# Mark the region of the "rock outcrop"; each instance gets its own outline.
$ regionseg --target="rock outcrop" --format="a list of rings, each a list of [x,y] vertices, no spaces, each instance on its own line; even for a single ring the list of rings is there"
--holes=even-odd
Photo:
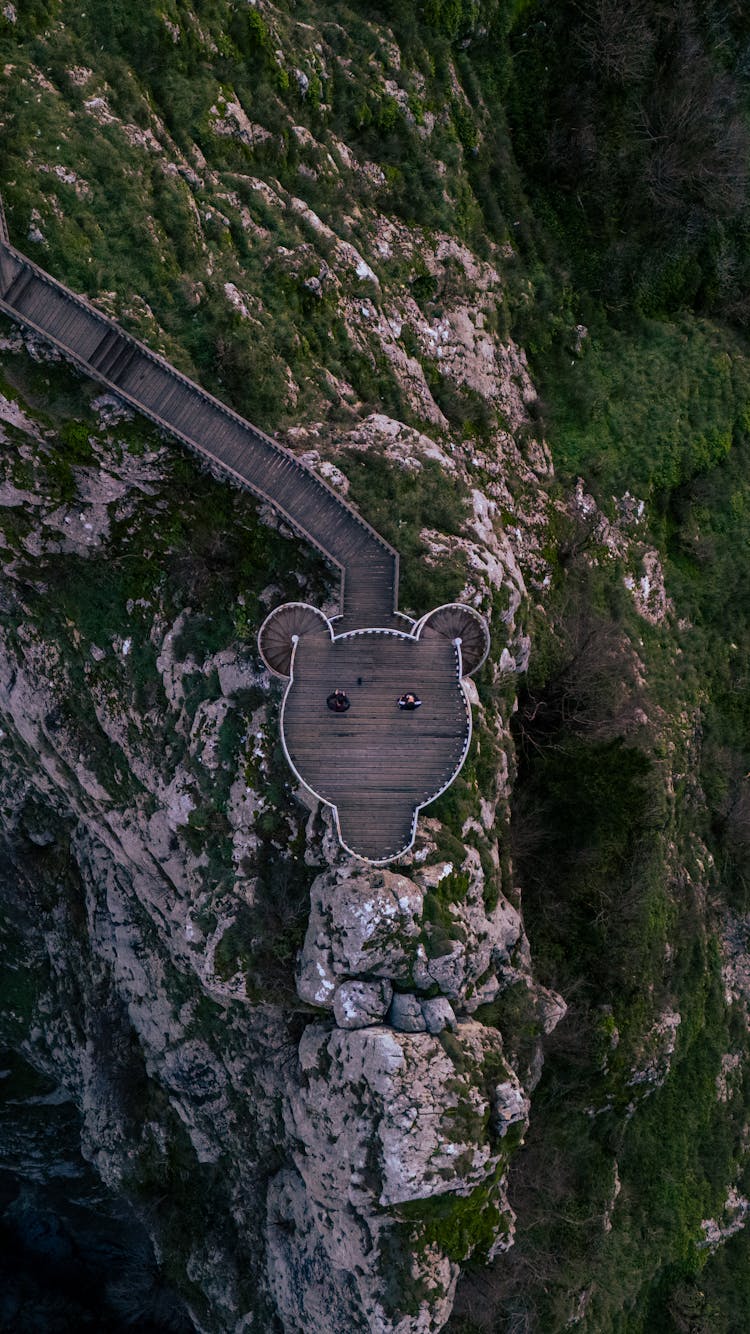
[[[310,888],[310,914],[297,968],[297,992],[302,1001],[329,1017],[306,1027],[299,1049],[301,1085],[286,1104],[286,1129],[294,1166],[281,1171],[269,1189],[267,1235],[274,1294],[290,1334],[327,1327],[310,1323],[320,1292],[348,1294],[341,1316],[346,1328],[416,1334],[441,1328],[450,1310],[460,1263],[473,1255],[489,1257],[512,1243],[514,1219],[505,1191],[506,1166],[527,1125],[530,1099],[504,1054],[501,1034],[471,1017],[510,985],[523,981],[531,989],[542,1029],[551,1030],[566,1011],[560,998],[534,986],[520,912],[502,892],[499,850],[492,836],[498,805],[508,794],[500,780],[493,801],[484,801],[482,823],[468,819],[460,862],[439,855],[440,826],[424,820],[413,853],[396,869],[376,869],[344,858],[315,877]]]
[[[500,1035],[472,1021],[465,1021],[449,1044],[428,1033],[397,1032],[381,1024],[352,1034],[324,1025],[308,1026],[300,1045],[302,1085],[289,1104],[287,1128],[297,1175],[285,1169],[270,1187],[268,1232],[271,1270],[287,1329],[301,1333],[310,1328],[310,1285],[336,1290],[335,1274],[346,1275],[358,1296],[349,1309],[350,1328],[419,1333],[440,1328],[449,1314],[460,1261],[481,1245],[487,1258],[511,1243],[513,1220],[501,1187],[511,1126],[523,1130],[529,1105],[514,1074],[503,1061]],[[454,1241],[441,1246],[441,1232],[452,1239],[452,1210],[464,1212],[468,1202],[474,1207],[459,1254]],[[316,1220],[316,1263],[311,1267],[309,1218]],[[408,1297],[419,1294],[419,1312],[408,1314]],[[436,1201],[444,1206],[433,1216]]]
[[[324,871],[311,886],[311,914],[298,968],[297,989],[301,999],[317,1006],[330,1007],[342,979],[387,979],[405,989],[416,987],[426,993],[437,986],[443,995],[469,1013],[495,997],[500,989],[499,977],[519,963],[528,963],[528,953],[519,913],[502,895],[489,910],[483,897],[487,887],[478,852],[468,846],[463,865],[455,872],[451,863],[412,864],[409,876],[386,870],[370,871],[353,862],[340,870]]]

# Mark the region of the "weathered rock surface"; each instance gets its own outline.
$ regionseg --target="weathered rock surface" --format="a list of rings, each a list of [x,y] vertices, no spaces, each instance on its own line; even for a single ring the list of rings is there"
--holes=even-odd
[[[735,1234],[745,1228],[750,1220],[750,1201],[735,1188],[729,1187],[722,1215],[719,1219],[704,1219],[701,1224],[705,1237],[699,1245],[700,1249],[714,1250]]]
[[[409,1033],[425,1032],[427,1027],[420,1002],[415,995],[401,993],[395,993],[388,1015],[389,1022],[396,1029],[402,1032]]]
[[[311,908],[309,922],[298,971],[297,989],[301,999],[320,1006],[331,1005],[337,979],[355,976],[407,981],[420,932],[423,896],[418,886],[404,876],[388,870],[371,872],[350,860],[341,872],[330,870],[317,877],[311,888]]]
[[[456,1016],[450,1003],[442,996],[429,999],[421,1000],[421,1010],[428,1033],[435,1035],[447,1028],[456,1029]]]
[[[30,411],[2,396],[0,444],[12,443],[20,465],[0,475],[0,515],[11,515],[0,622],[3,831],[10,859],[67,860],[75,885],[59,893],[51,868],[39,876],[49,900],[32,931],[48,976],[26,1021],[30,1055],[80,1106],[82,1151],[111,1190],[143,1201],[156,1249],[182,1277],[194,1327],[218,1334],[263,1334],[280,1318],[286,1334],[435,1334],[448,1320],[461,1258],[425,1221],[431,1199],[472,1204],[485,1256],[511,1243],[514,1225],[504,1192],[504,1170],[528,1115],[528,1100],[504,1054],[500,1035],[467,1017],[521,977],[532,985],[528,948],[512,885],[503,879],[495,829],[507,806],[511,766],[507,719],[476,705],[476,724],[491,776],[450,832],[425,814],[414,854],[397,869],[369,869],[341,852],[328,812],[293,800],[286,775],[276,773],[268,678],[253,652],[256,611],[304,588],[299,548],[288,548],[256,591],[213,597],[210,572],[231,532],[178,544],[201,511],[193,496],[179,513],[171,492],[172,451],[158,439],[132,451],[118,434],[129,415],[106,394],[93,402],[88,463],[71,469],[66,493],[40,479],[55,444]],[[325,369],[325,384],[349,415],[345,427],[305,417],[287,433],[291,446],[345,494],[350,486],[342,450],[379,453],[407,475],[442,473],[466,516],[459,535],[424,529],[426,567],[463,561],[466,585],[455,594],[494,617],[507,641],[495,666],[498,675],[526,670],[530,643],[516,620],[526,594],[524,568],[543,581],[548,451],[530,422],[536,397],[522,350],[499,336],[473,298],[494,309],[503,298],[503,254],[481,260],[448,234],[421,232],[371,210],[331,226],[278,182],[246,177],[246,185],[283,224],[286,243],[268,254],[309,301],[329,301],[358,358],[385,360],[423,431],[379,411],[363,417],[355,388]],[[209,281],[223,293],[233,322],[258,324],[266,312],[227,256],[215,269],[209,232],[239,225],[263,246],[272,235],[195,146],[186,157],[154,113],[148,129],[122,123],[104,96],[88,85],[84,114],[159,162],[182,185]],[[107,604],[55,618],[59,562],[89,562],[92,588],[105,567],[114,579],[146,550],[155,576],[123,594],[116,617]],[[434,373],[487,405],[489,427],[482,440],[453,439],[433,391]],[[213,104],[209,127],[221,145],[259,147],[269,138],[229,88]],[[158,344],[159,326],[145,301],[111,291],[97,299]],[[339,142],[325,167],[381,189],[384,173]],[[441,313],[421,308],[403,275],[414,261],[441,284]],[[301,1015],[289,990],[310,879],[310,910],[296,981]],[[302,153],[324,153],[308,129],[291,130]],[[253,507],[245,501],[237,531],[255,533]],[[293,404],[304,387],[287,366],[285,391]],[[183,582],[172,602],[165,597],[163,571]],[[142,1103],[132,1116],[124,1090],[136,1086]],[[92,70],[71,71],[73,84],[96,83]],[[174,1236],[164,1199],[183,1212]],[[191,300],[200,305],[206,284],[190,278]],[[222,615],[233,629],[218,638],[211,627]],[[4,347],[19,355],[23,341],[14,333]],[[214,196],[210,209],[193,198],[194,190]],[[305,371],[304,393],[319,393]]]
[[[459,1267],[441,1255],[435,1246],[426,1245],[421,1263],[404,1251],[394,1255],[387,1247],[387,1224],[373,1216],[366,1227],[354,1212],[343,1210],[332,1229],[329,1214],[311,1203],[302,1178],[293,1168],[284,1168],[270,1183],[268,1194],[267,1248],[271,1290],[286,1334],[308,1334],[309,1330],[342,1331],[353,1334],[437,1334],[450,1314]],[[388,1295],[389,1285],[410,1293],[414,1310],[405,1314],[393,1308]]]
[[[392,984],[388,981],[370,983],[353,980],[341,983],[336,990],[333,1003],[334,1016],[338,1026],[342,1028],[359,1028],[381,1022],[388,1010],[393,992]]]
[[[525,1125],[527,1121],[530,1109],[530,1099],[525,1094],[517,1080],[513,1080],[496,1085],[491,1091],[490,1100],[492,1108],[493,1122],[497,1134],[502,1138],[506,1135],[511,1126],[521,1122]]]
[[[439,890],[440,883],[454,872],[452,864],[412,865],[409,877],[389,871],[353,870],[351,865],[325,872],[314,881],[311,891],[311,914],[298,968],[297,987],[300,998],[316,1006],[331,1007],[338,980],[346,977],[387,978],[399,984],[411,984],[426,992],[435,987],[461,1009],[471,1011],[498,995],[501,975],[514,964],[528,959],[519,913],[501,893],[495,906],[488,911],[485,902],[486,883],[479,852],[468,846],[459,873],[469,882],[461,894],[446,907],[439,930],[424,914],[425,894]]]
[[[511,1243],[514,1228],[503,1187],[512,1129],[525,1125],[529,1101],[502,1053],[500,1036],[466,1017],[511,982],[531,976],[520,914],[504,893],[493,829],[510,782],[504,728],[498,717],[481,722],[498,743],[494,785],[462,829],[461,860],[440,856],[440,823],[424,817],[417,846],[401,870],[368,868],[341,853],[326,814],[290,806],[273,815],[266,798],[273,740],[266,721],[268,681],[252,651],[237,642],[206,655],[192,648],[196,615],[189,606],[166,614],[156,593],[129,600],[115,631],[53,631],[33,614],[49,561],[98,559],[111,551],[120,529],[168,512],[169,454],[163,446],[134,455],[114,444],[122,417],[103,399],[90,442],[96,463],[83,468],[74,506],[6,481],[5,506],[33,514],[7,567],[0,638],[0,708],[3,714],[5,841],[16,859],[21,845],[52,865],[63,847],[76,874],[75,903],[45,919],[38,946],[53,968],[33,1017],[32,1061],[57,1076],[82,1109],[79,1134],[84,1155],[113,1193],[131,1193],[133,1177],[160,1199],[176,1143],[193,1199],[202,1174],[219,1171],[231,1209],[233,1241],[222,1240],[223,1214],[192,1220],[189,1243],[173,1261],[189,1281],[195,1327],[240,1332],[250,1293],[269,1292],[287,1331],[329,1334],[332,1328],[410,1334],[439,1330],[449,1316],[459,1266],[455,1255],[425,1233],[419,1205],[435,1196],[472,1201],[487,1215],[485,1254]],[[298,998],[331,1017],[292,1037],[290,1010],[258,994],[245,952],[278,930],[275,924],[248,929],[264,892],[259,867],[271,855],[281,901],[294,864],[280,845],[304,838],[302,865],[313,866],[309,916],[297,972]],[[509,636],[524,584],[509,547],[483,561],[472,601],[490,587],[503,592]],[[458,473],[466,462],[388,419],[379,425],[399,448]],[[25,435],[22,456],[30,468],[47,443],[29,416],[5,399],[8,428]],[[145,1115],[134,1124],[124,1098],[134,1059],[147,1094]],[[489,552],[495,513],[475,495],[473,510],[482,551]],[[266,1194],[265,1165],[281,1145],[286,1161],[268,1186],[266,1217],[259,1221],[257,1199]],[[141,702],[136,653],[154,659],[147,708]],[[151,1225],[157,1250],[167,1244],[157,1210]],[[29,589],[24,562],[31,555],[41,583]]]
[[[413,1334],[439,1329],[448,1312],[458,1269],[434,1244],[420,1248],[419,1212],[398,1224],[399,1207],[439,1196],[466,1198],[482,1186],[492,1207],[504,1212],[507,1230],[498,1234],[498,1245],[506,1245],[512,1233],[512,1215],[504,1195],[502,1173],[506,1159],[501,1139],[512,1122],[524,1121],[529,1106],[513,1073],[504,1062],[499,1034],[469,1020],[459,1026],[450,1048],[432,1034],[398,1032],[383,1026],[348,1032],[315,1023],[306,1029],[299,1046],[301,1086],[288,1103],[287,1129],[297,1174],[286,1169],[270,1184],[267,1223],[272,1281],[290,1330],[302,1330],[308,1285],[318,1285],[310,1300],[316,1308],[321,1294],[334,1290],[341,1316],[355,1323],[340,1326]],[[407,1294],[393,1289],[388,1270],[394,1246],[403,1250],[412,1283],[424,1295],[417,1315],[398,1307]],[[360,1302],[344,1301],[335,1273],[348,1275],[345,1291],[357,1288]],[[355,1312],[369,1309],[369,1324],[358,1325]],[[486,1127],[503,1124],[497,1135]]]

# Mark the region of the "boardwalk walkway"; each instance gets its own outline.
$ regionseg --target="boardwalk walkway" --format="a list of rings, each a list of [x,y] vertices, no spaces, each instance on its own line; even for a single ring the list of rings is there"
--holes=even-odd
[[[90,376],[230,477],[270,504],[335,566],[341,576],[340,615],[332,622],[304,604],[289,604],[272,613],[260,631],[260,648],[271,671],[289,680],[282,713],[282,739],[290,764],[310,791],[334,808],[340,838],[345,848],[366,860],[383,864],[407,850],[414,840],[418,811],[450,783],[463,763],[471,734],[471,713],[461,677],[481,665],[489,645],[487,626],[471,609],[450,604],[415,623],[397,612],[398,555],[356,510],[286,450],[174,368],[82,298],[61,285],[11,245],[0,200],[0,310],[53,344]],[[348,690],[351,708],[343,717],[326,709],[326,697],[335,686]],[[406,690],[414,690],[424,701],[418,711],[404,715],[395,701]]]
[[[289,452],[181,373],[81,297],[69,291],[9,244],[0,202],[0,310],[48,340],[96,380],[274,508],[341,572],[340,628],[404,624],[396,614],[398,586],[398,556],[395,550],[345,501]]]

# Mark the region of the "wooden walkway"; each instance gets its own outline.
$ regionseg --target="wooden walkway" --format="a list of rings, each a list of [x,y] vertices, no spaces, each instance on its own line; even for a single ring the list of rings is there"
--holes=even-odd
[[[10,244],[0,199],[0,310],[52,344],[86,373],[239,484],[271,504],[300,535],[318,549],[341,574],[340,614],[332,623],[315,610],[296,603],[277,610],[261,629],[261,650],[271,670],[290,680],[282,711],[282,739],[290,764],[304,784],[335,811],[341,843],[352,853],[375,863],[388,862],[412,846],[419,809],[447,787],[463,764],[471,733],[471,713],[461,677],[483,662],[489,643],[486,625],[471,609],[448,605],[417,623],[397,613],[398,554],[348,503],[285,449],[125,332],[117,324],[47,274]],[[351,709],[343,717],[326,709],[326,697],[335,686],[348,691]],[[413,714],[398,710],[398,695],[413,689],[424,702]]]
[[[341,575],[340,628],[404,624],[397,614],[398,554],[352,507],[288,451],[185,376],[80,297],[56,281],[9,244],[3,216],[0,211],[0,310],[52,343],[85,372],[238,483],[269,503],[335,566]]]

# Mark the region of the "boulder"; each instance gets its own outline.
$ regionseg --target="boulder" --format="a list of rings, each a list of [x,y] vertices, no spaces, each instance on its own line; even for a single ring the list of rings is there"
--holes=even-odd
[[[392,1027],[402,1032],[411,1033],[424,1032],[428,1029],[422,1010],[422,1005],[416,996],[409,994],[395,993],[387,1016]]]
[[[353,874],[330,870],[316,877],[311,888],[311,913],[298,967],[297,990],[302,1000],[331,1008],[337,983],[358,974],[373,979],[408,980],[421,924],[423,892],[414,882],[401,875],[384,870],[375,871],[362,868]]]
[[[312,1203],[326,1215],[349,1209],[366,1218],[390,1205],[437,1195],[464,1194],[493,1181],[503,1156],[487,1126],[493,1112],[510,1122],[522,1115],[523,1093],[503,1058],[500,1034],[473,1021],[459,1022],[448,1051],[438,1036],[378,1026],[349,1031],[324,1024],[308,1024],[299,1043],[302,1083],[290,1096],[286,1114],[289,1143],[295,1146],[292,1155]],[[488,1061],[502,1069],[502,1090],[492,1103],[483,1073]],[[413,995],[399,998],[420,1005]]]
[[[338,1027],[346,1029],[357,1029],[382,1022],[390,1004],[393,993],[392,985],[387,981],[368,982],[355,980],[348,980],[337,987],[333,1001],[334,1016]]]
[[[442,996],[421,1001],[421,1009],[427,1032],[434,1035],[438,1034],[446,1028],[456,1029],[456,1016],[450,1003]]]
[[[525,961],[526,946],[519,912],[502,894],[489,913],[485,901],[485,877],[478,851],[467,846],[461,872],[468,875],[468,887],[449,905],[448,946],[436,937],[434,925],[423,918],[424,896],[439,891],[440,884],[455,868],[448,863],[413,868],[411,878],[386,870],[343,867],[330,869],[316,877],[311,888],[311,913],[298,967],[297,990],[302,1001],[331,1009],[337,984],[353,977],[369,980],[386,979],[427,991],[437,988],[449,1000],[470,1011],[495,998],[512,957],[514,968]]]
[[[516,1079],[512,1079],[497,1085],[492,1091],[490,1098],[492,1110],[492,1124],[498,1135],[503,1138],[512,1125],[520,1121],[527,1122],[531,1102]]]

